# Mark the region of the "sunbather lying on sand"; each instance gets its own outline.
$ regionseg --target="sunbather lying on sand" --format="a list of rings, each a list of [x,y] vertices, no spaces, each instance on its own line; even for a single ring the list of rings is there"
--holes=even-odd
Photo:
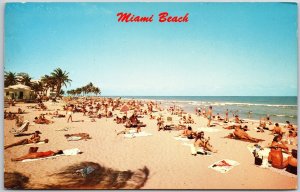
[[[48,157],[53,156],[60,154],[63,154],[63,151],[62,150],[58,150],[54,152],[54,151],[38,152],[37,153],[38,147],[31,147],[29,150],[28,154],[20,157],[18,158],[12,158],[11,161],[20,161],[28,159],[35,159]]]
[[[225,138],[229,138],[238,139],[246,141],[258,143],[257,142],[263,141],[264,140],[254,138],[248,135],[244,130],[239,128],[240,127],[235,127],[235,131],[231,134],[225,137]]]
[[[76,133],[74,134],[65,134],[64,136],[68,139],[71,137],[80,137],[82,138],[77,140],[83,140],[84,139],[85,140],[90,139],[92,138],[88,135],[90,134],[84,133]]]
[[[45,118],[44,114],[42,114],[38,117],[35,117],[35,120],[32,122],[35,122],[37,124],[49,124],[54,122],[52,121],[51,121]]]
[[[199,147],[203,147],[204,149],[205,150],[210,151],[214,153],[217,153],[217,149],[216,151],[209,142],[210,138],[209,136],[208,139],[205,139],[204,136],[204,132],[202,131],[198,133],[197,133],[194,144],[194,147],[197,149],[192,151],[197,152],[198,148]],[[196,155],[196,153],[191,154],[194,155]]]
[[[40,137],[41,132],[37,131],[36,130],[32,137],[28,139],[24,139],[12,144],[4,146],[4,149],[10,148],[14,146],[23,145],[32,143],[36,143],[41,142]],[[49,143],[47,142],[50,140],[46,139],[44,141],[45,143]]]
[[[58,118],[64,118],[65,116],[66,115],[60,114],[58,112],[58,110],[57,110],[53,113],[53,117]]]
[[[235,129],[236,127],[240,129],[244,129],[242,130],[247,131],[249,130],[247,125],[244,125],[243,128],[241,124],[238,125],[232,125],[225,127],[222,128],[227,129]]]
[[[9,120],[13,120],[17,117],[16,114],[12,113],[13,112],[8,112],[4,111],[4,119]]]

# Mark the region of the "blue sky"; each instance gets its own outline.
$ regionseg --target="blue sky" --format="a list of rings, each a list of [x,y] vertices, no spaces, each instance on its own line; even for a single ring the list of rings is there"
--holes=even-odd
[[[27,72],[35,79],[39,79],[43,74],[48,74],[58,67],[69,72],[72,83],[67,89],[76,88],[91,82],[100,87],[103,95],[151,95],[156,96],[163,95],[218,96],[243,95],[247,96],[258,95],[268,96],[283,95],[297,95],[297,5],[292,3],[12,3],[8,3],[5,8],[5,44],[4,61],[5,71],[20,72]],[[147,16],[154,14],[154,21],[150,23],[117,23],[117,12],[130,12],[136,15]],[[172,15],[182,16],[189,12],[189,23],[158,23],[158,14],[165,11]]]

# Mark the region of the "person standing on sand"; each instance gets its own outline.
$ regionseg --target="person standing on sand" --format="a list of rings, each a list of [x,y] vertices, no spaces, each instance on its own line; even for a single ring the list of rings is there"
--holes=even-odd
[[[72,123],[73,122],[72,118],[74,105],[69,105],[67,108],[66,113],[67,118],[67,122],[68,124],[70,119]]]
[[[212,126],[210,125],[212,117],[212,106],[209,106],[209,108],[207,112],[207,117],[208,121],[207,126],[208,127]]]
[[[228,113],[229,115],[228,109],[226,109],[225,116],[225,122],[229,122],[229,120]]]

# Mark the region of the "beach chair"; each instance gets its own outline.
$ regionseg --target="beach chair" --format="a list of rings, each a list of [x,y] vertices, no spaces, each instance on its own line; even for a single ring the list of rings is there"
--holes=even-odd
[[[12,130],[10,132],[15,135],[18,135],[23,133],[27,131],[28,130],[29,122],[27,119],[26,122],[25,120],[21,127],[14,129],[16,128],[12,128]]]

